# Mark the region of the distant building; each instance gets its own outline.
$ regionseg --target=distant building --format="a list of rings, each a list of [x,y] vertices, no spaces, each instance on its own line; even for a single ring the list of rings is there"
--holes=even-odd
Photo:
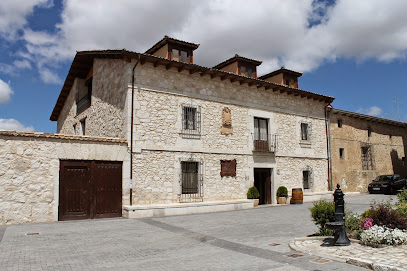
[[[407,166],[406,162],[407,144],[407,124],[400,122],[366,115],[337,109],[330,109],[330,134],[332,165],[332,178],[334,184],[339,183],[344,191],[367,192],[368,185],[377,175],[392,174],[399,174],[403,176],[407,176]]]

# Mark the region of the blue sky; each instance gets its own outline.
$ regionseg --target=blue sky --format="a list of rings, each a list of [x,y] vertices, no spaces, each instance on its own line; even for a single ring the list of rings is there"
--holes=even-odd
[[[51,122],[49,118],[63,84],[76,50],[123,48],[142,53],[165,35],[201,44],[194,54],[196,65],[213,66],[237,53],[247,57],[262,60],[263,64],[259,68],[258,74],[262,75],[283,66],[304,73],[299,82],[300,88],[335,97],[333,107],[395,120],[407,122],[407,65],[406,61],[407,45],[407,17],[404,13],[407,8],[407,1],[399,0],[380,1],[370,0],[315,1],[309,0],[259,1],[227,0],[191,1],[187,0],[171,1],[161,0],[139,1],[122,0],[113,2],[106,0],[93,1],[75,0],[58,1],[40,0],[2,0],[0,7],[0,129],[23,130],[46,132],[56,132],[56,122]],[[399,104],[399,113],[396,104],[396,98]]]

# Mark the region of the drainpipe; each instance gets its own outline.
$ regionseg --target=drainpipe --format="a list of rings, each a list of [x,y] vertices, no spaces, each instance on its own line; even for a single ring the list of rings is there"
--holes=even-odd
[[[133,135],[134,115],[134,92],[135,74],[135,70],[140,60],[140,54],[138,54],[138,59],[134,66],[132,70],[132,78],[131,107],[131,127],[130,146],[130,206],[132,206],[132,205],[133,199],[132,201],[133,187]]]
[[[331,147],[330,128],[330,109],[331,105],[329,103],[325,108],[325,112],[326,130],[327,145],[328,163],[328,188],[331,192],[333,190],[332,177],[332,166]]]

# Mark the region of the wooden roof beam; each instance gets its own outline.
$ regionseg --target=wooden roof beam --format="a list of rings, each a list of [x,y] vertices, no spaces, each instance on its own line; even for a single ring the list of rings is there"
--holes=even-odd
[[[183,72],[181,71],[185,70],[185,65],[183,65],[178,68],[178,72]]]
[[[141,58],[140,56],[140,64],[143,65],[146,63],[147,59],[145,58]]]
[[[200,72],[202,73],[199,75],[204,76],[207,74],[208,74],[209,70],[204,70],[206,71]]]
[[[213,79],[217,77],[218,75],[215,73],[214,73],[210,75],[211,77],[211,79]]]
[[[159,60],[158,60],[154,62],[153,66],[155,67],[159,66],[160,62]]]
[[[170,63],[166,65],[166,70],[167,70],[171,69],[174,65],[174,63]]]

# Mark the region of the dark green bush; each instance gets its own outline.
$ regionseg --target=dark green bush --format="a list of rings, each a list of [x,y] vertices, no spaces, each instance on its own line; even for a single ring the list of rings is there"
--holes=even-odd
[[[407,203],[407,189],[403,189],[402,191],[397,194],[397,197],[399,201],[399,203]]]
[[[285,186],[282,186],[278,187],[278,188],[276,193],[277,197],[286,197],[287,199],[288,195],[288,191],[286,187]]]
[[[250,199],[259,199],[260,195],[259,192],[256,187],[252,186],[254,187],[250,187],[247,193],[247,198]]]
[[[319,228],[319,234],[323,236],[330,236],[334,233],[326,227],[326,223],[335,221],[335,209],[334,204],[333,202],[329,202],[325,200],[320,200],[318,201],[313,203],[313,207],[310,208],[312,218],[315,223]]]

